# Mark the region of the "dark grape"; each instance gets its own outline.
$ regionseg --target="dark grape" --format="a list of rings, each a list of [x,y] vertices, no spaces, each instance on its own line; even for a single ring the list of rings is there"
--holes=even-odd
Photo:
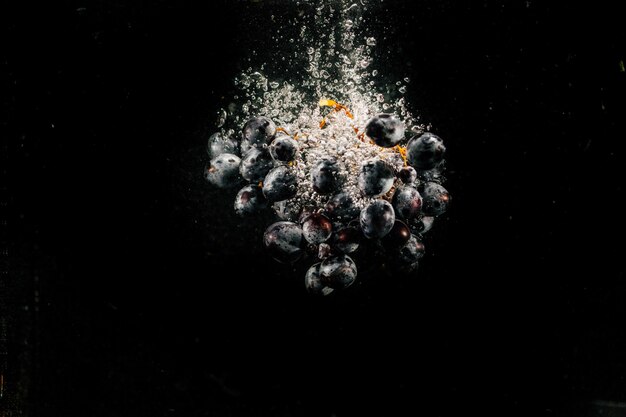
[[[386,193],[392,188],[394,180],[394,174],[392,168],[386,163],[378,158],[374,158],[366,161],[362,164],[358,180],[358,183],[360,188],[366,196],[374,197],[382,195]]]
[[[268,227],[264,234],[264,244],[274,258],[280,262],[287,263],[295,263],[304,253],[305,242],[301,228],[296,223],[290,222],[282,221],[273,224]]]
[[[428,216],[437,216],[442,214],[448,209],[451,197],[447,190],[439,184],[434,182],[429,182],[424,184],[421,194],[423,199],[423,203],[422,212]]]
[[[374,141],[379,146],[387,148],[390,148],[398,144],[404,137],[405,128],[403,123],[391,114],[379,114],[379,115],[372,117],[367,123],[365,130],[366,135]]]
[[[336,160],[332,159],[321,159],[311,170],[311,181],[313,185],[313,189],[320,194],[328,194],[337,190],[340,185],[339,166]]]
[[[236,154],[239,152],[239,146],[237,142],[231,138],[226,137],[219,132],[217,132],[210,136],[208,140],[208,144],[207,149],[209,156],[211,159],[215,158],[220,155],[225,153]]]
[[[295,172],[291,169],[285,166],[279,166],[271,170],[264,179],[262,189],[265,196],[269,201],[274,202],[290,199],[297,194],[297,178]]]
[[[205,178],[212,184],[220,188],[229,188],[237,186],[241,183],[241,178],[239,172],[239,166],[241,161],[239,157],[233,154],[224,153],[211,160],[205,172]]]
[[[414,219],[409,223],[409,227],[410,227],[413,233],[420,234],[424,234],[428,232],[432,227],[434,223],[434,217],[430,216],[421,216],[418,218]]]
[[[388,249],[397,249],[403,247],[409,240],[411,236],[411,231],[409,227],[403,221],[396,220],[391,230],[388,234],[383,237],[381,241],[384,247]]]
[[[392,204],[395,210],[396,215],[404,219],[408,219],[415,218],[420,212],[422,205],[422,198],[418,190],[411,186],[404,186],[397,188],[392,199]]]
[[[346,227],[337,231],[333,236],[332,243],[334,248],[335,248],[342,253],[347,254],[354,252],[358,249],[361,241],[362,235],[361,231],[354,227]]]
[[[297,141],[288,136],[283,134],[278,136],[271,142],[270,147],[270,151],[271,155],[275,160],[279,161],[286,162],[294,160],[299,148]]]
[[[262,146],[270,143],[274,137],[276,132],[276,127],[273,121],[266,117],[260,116],[262,117],[255,117],[247,121],[243,129],[242,138],[244,141],[248,141],[251,146]]]
[[[274,163],[267,149],[259,148],[252,148],[246,153],[241,162],[240,168],[240,172],[243,178],[244,178],[250,182],[257,183],[263,180],[268,173],[273,168]]]
[[[315,213],[310,215],[304,220],[302,228],[305,239],[310,243],[315,244],[319,244],[328,240],[332,233],[332,223],[325,215]]]
[[[362,210],[360,216],[360,225],[363,233],[368,239],[381,238],[391,231],[395,221],[395,216],[393,208],[390,203],[384,200],[375,200]]]
[[[330,287],[334,289],[343,289],[347,288],[354,283],[357,275],[357,269],[356,265],[352,259],[345,255],[340,255],[336,256],[332,256],[326,259],[321,263],[320,272],[322,282]]]
[[[425,250],[424,244],[422,242],[417,236],[411,234],[410,238],[405,245],[401,247],[398,255],[398,259],[401,264],[406,265],[410,265],[420,260],[424,256]]]
[[[413,167],[409,166],[405,166],[399,171],[398,176],[402,182],[409,185],[413,184],[416,180],[418,175],[416,170]]]
[[[238,193],[235,199],[234,207],[236,214],[242,216],[254,214],[259,212],[267,207],[267,201],[262,192],[261,188],[255,184],[251,184],[243,187]]]
[[[418,170],[430,170],[436,167],[443,159],[446,149],[441,139],[436,135],[427,132],[418,137],[414,137],[407,143],[407,156],[409,164]]]
[[[305,276],[305,287],[310,294],[316,295],[320,295],[324,296],[328,295],[333,292],[333,289],[324,284],[321,277],[320,273],[321,263],[316,263],[309,268]]]
[[[360,210],[356,207],[352,198],[348,193],[341,193],[332,196],[325,206],[325,212],[332,220],[345,223],[350,221],[359,216]]]

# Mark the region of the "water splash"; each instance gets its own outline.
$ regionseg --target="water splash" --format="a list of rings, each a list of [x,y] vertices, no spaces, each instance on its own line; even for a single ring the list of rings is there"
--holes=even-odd
[[[372,199],[362,195],[357,184],[358,172],[363,161],[377,156],[399,170],[404,164],[402,157],[396,150],[378,147],[363,137],[364,127],[371,117],[382,112],[393,113],[405,124],[407,132],[418,133],[425,129],[409,109],[404,98],[408,78],[397,82],[395,88],[376,89],[378,71],[372,57],[377,44],[376,38],[366,32],[363,13],[369,5],[362,0],[360,2],[346,1],[294,2],[298,10],[297,16],[286,20],[272,14],[271,19],[276,24],[272,38],[273,45],[263,50],[276,52],[258,67],[250,67],[234,78],[235,91],[234,101],[220,111],[220,115],[227,115],[226,124],[221,117],[221,134],[238,138],[244,123],[253,116],[267,116],[292,137],[297,138],[300,148],[300,155],[294,165],[299,181],[299,195],[281,206],[288,205],[294,214],[304,207],[322,206],[329,197],[316,194],[309,180],[310,168],[323,158],[331,157],[342,161],[342,175],[347,181],[342,190],[351,194],[360,209]],[[344,105],[353,117],[348,117],[347,112],[335,111],[331,108],[317,106],[321,99],[333,100]],[[279,70],[286,65],[293,70],[287,72]],[[400,77],[405,74],[393,74]]]

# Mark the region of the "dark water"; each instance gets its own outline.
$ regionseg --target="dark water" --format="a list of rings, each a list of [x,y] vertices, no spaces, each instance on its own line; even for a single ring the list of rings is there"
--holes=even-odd
[[[8,274],[2,275],[2,393],[0,408],[31,416],[321,416],[418,414],[436,416],[465,414],[594,416],[601,412],[622,415],[626,394],[626,292],[621,237],[624,233],[623,173],[624,31],[617,12],[598,3],[583,8],[567,3],[485,1],[471,5],[437,1],[387,2],[367,15],[378,42],[380,70],[411,78],[409,101],[448,143],[448,186],[454,197],[452,208],[426,241],[428,254],[416,277],[393,276],[380,267],[362,272],[359,286],[341,295],[320,300],[307,297],[301,288],[303,272],[275,264],[262,250],[259,238],[264,226],[254,222],[232,223],[231,198],[208,189],[201,179],[205,140],[212,131],[213,116],[250,49],[262,47],[269,34],[267,15],[291,12],[284,2],[217,2],[200,5],[187,1],[132,2],[67,1],[37,5],[16,2],[0,15],[3,33],[2,96],[7,188],[3,188]]]

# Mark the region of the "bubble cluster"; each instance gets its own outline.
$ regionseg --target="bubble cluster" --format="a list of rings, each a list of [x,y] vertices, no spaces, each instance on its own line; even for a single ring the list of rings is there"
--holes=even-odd
[[[207,151],[212,158],[204,173],[211,186],[227,189],[239,189],[233,207],[237,215],[264,218],[260,213],[272,211],[276,220],[267,226],[263,239],[270,255],[282,263],[310,262],[304,287],[313,294],[325,295],[350,287],[357,278],[357,266],[353,258],[364,245],[382,248],[378,253],[395,263],[401,271],[413,272],[424,253],[423,234],[430,230],[435,218],[447,210],[451,197],[443,186],[445,147],[441,138],[428,131],[407,108],[404,95],[408,78],[378,86],[379,71],[371,68],[377,40],[361,31],[363,4],[325,1],[304,5],[298,16],[284,22],[274,39],[282,55],[289,57],[289,64],[304,69],[291,79],[272,69],[272,59],[257,69],[250,68],[236,77],[232,102],[218,112],[218,130],[208,140]]]

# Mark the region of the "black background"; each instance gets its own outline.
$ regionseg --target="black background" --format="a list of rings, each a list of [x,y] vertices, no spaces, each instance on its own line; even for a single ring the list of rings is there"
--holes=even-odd
[[[34,416],[319,416],[419,414],[429,416],[474,413],[500,415],[594,415],[609,402],[626,401],[626,283],[624,274],[623,131],[625,72],[620,68],[625,34],[617,12],[596,2],[581,8],[571,3],[527,1],[499,2],[388,1],[370,13],[370,24],[387,56],[386,65],[411,78],[410,103],[448,144],[449,187],[454,204],[426,240],[428,254],[416,276],[392,276],[383,268],[362,272],[359,285],[341,295],[321,300],[308,297],[302,289],[301,274],[272,262],[259,245],[263,225],[235,220],[228,198],[201,182],[205,141],[212,131],[215,113],[250,49],[262,48],[269,14],[290,8],[286,2],[86,1],[14,2],[2,14],[3,129],[6,133],[5,206],[9,274],[3,276],[4,379],[3,406]]]

